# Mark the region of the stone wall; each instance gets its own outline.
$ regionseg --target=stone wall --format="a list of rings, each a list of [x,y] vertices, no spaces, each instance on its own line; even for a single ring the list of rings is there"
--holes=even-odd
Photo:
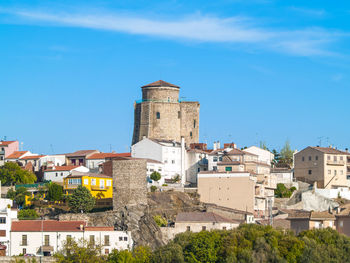
[[[126,160],[112,160],[113,172],[113,209],[118,210],[126,206],[147,204],[147,184],[146,180],[147,174],[147,163],[145,159],[130,159]]]
[[[200,104],[197,102],[182,102],[180,103],[181,113],[181,126],[180,137],[184,137],[185,139],[186,144],[189,145],[192,143],[198,143],[199,141],[199,114]]]

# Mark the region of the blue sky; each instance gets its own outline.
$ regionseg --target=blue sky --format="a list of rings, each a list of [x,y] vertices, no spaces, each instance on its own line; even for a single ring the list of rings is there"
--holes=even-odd
[[[322,137],[322,147],[328,143],[341,148],[350,147],[348,131],[350,127],[348,106],[350,95],[349,86],[350,56],[350,1],[341,0],[334,4],[330,1],[242,0],[192,1],[188,0],[158,1],[68,1],[32,0],[22,1],[0,0],[0,100],[2,107],[0,115],[0,137],[22,140],[25,149],[40,153],[62,153],[82,149],[114,150],[118,152],[128,151],[131,142],[133,123],[133,102],[141,97],[140,86],[161,79],[181,86],[181,96],[188,100],[197,100],[201,102],[200,123],[200,140],[211,144],[215,140],[236,142],[240,147],[257,144],[263,140],[271,148],[279,149],[288,138],[293,148],[301,149],[309,145],[317,145]]]

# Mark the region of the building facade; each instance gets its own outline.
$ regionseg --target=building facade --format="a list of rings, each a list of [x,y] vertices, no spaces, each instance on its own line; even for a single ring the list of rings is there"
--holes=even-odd
[[[0,166],[1,166],[5,163],[5,159],[14,152],[17,151],[19,151],[19,142],[17,141],[0,141]]]
[[[71,174],[72,174],[73,171],[82,172],[86,173],[89,172],[89,169],[83,166],[79,166],[69,165],[67,166],[55,166],[50,169],[44,170],[44,181],[50,181],[59,183],[63,183],[64,178],[65,178]]]
[[[134,108],[134,130],[132,144],[134,144],[142,140],[144,136],[151,139],[180,141],[183,136],[187,144],[194,143],[198,143],[199,137],[199,112],[200,106],[199,102],[190,102],[180,101],[179,96],[180,87],[161,80],[142,86],[142,100],[135,103]]]
[[[9,256],[10,255],[8,247],[9,247],[10,243],[10,235],[11,225],[13,221],[17,220],[17,209],[13,208],[13,201],[10,199],[5,199],[1,198],[0,201],[0,245],[6,246],[6,250],[4,254],[5,255]]]

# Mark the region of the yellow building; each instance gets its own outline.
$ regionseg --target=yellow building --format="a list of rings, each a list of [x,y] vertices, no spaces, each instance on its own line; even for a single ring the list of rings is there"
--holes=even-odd
[[[87,173],[80,173],[76,172],[64,178],[63,184],[64,192],[68,195],[72,193],[79,185],[86,187],[97,200],[102,199],[112,199],[113,193],[113,184],[112,177],[103,174]]]

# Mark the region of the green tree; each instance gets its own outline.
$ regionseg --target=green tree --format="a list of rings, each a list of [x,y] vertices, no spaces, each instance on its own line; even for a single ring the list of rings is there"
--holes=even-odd
[[[135,261],[133,255],[130,251],[126,250],[123,250],[119,251],[115,249],[108,255],[107,263],[134,263]]]
[[[163,227],[167,226],[167,222],[168,224],[167,220],[160,215],[157,215],[153,216],[153,218],[154,220],[158,226]]]
[[[20,187],[16,190],[10,189],[9,190],[7,194],[7,198],[12,199],[16,204],[20,206],[24,206],[25,202],[25,196],[30,196],[30,194],[25,187]]]
[[[134,260],[135,263],[150,263],[151,261],[152,256],[152,252],[150,248],[148,247],[143,246],[139,246],[135,248],[134,248],[133,252]]]
[[[68,198],[68,203],[71,210],[71,211],[76,212],[88,212],[92,210],[94,208],[95,204],[95,199],[91,194],[89,190],[86,187],[79,185]]]
[[[265,141],[260,141],[259,145],[260,143],[260,146],[259,147],[265,150],[266,150],[270,151],[269,150],[267,146]]]
[[[159,172],[155,171],[150,175],[150,178],[154,181],[159,181],[161,178],[161,174]]]
[[[31,209],[23,209],[18,212],[18,218],[21,219],[37,219],[39,217],[36,211],[37,210]]]
[[[152,256],[152,261],[150,262],[157,263],[184,263],[185,261],[183,253],[183,249],[180,245],[175,243],[171,241],[170,243],[165,246],[161,247],[154,252]]]
[[[7,162],[2,166],[0,168],[0,178],[2,185],[8,186],[16,184],[30,184],[35,183],[37,179],[34,173],[31,172],[23,169],[16,163],[11,162]]]
[[[62,200],[63,196],[63,188],[62,186],[57,184],[58,183],[51,183],[48,188],[48,200],[53,201],[58,201]]]
[[[293,164],[293,153],[294,153],[292,149],[291,148],[289,140],[288,139],[285,143],[284,147],[281,149],[280,154],[280,159],[279,163],[282,163],[287,165],[291,167]]]
[[[278,186],[277,187],[275,191],[275,196],[279,198],[290,198],[293,193],[296,189],[295,187],[291,187],[289,190],[284,184],[280,183],[276,185]]]

